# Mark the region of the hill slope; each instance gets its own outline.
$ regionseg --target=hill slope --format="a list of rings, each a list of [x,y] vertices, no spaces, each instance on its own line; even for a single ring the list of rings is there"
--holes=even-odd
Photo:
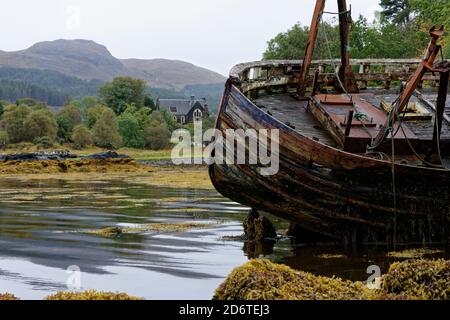
[[[114,57],[106,47],[89,40],[57,40],[37,43],[29,48],[24,50],[13,52],[0,51],[0,66],[18,68],[49,70],[86,80],[96,80],[108,81],[118,76],[132,76],[145,79],[151,87],[181,90],[188,85],[199,85],[223,83],[225,79],[222,75],[186,62],[162,59],[143,60],[139,59],[129,59],[121,60]]]

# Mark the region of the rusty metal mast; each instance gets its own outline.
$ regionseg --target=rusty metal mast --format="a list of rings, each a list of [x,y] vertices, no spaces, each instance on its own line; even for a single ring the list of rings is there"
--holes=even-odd
[[[397,103],[393,108],[389,117],[385,125],[381,129],[369,149],[375,149],[381,145],[385,140],[397,119],[398,114],[402,113],[407,106],[410,99],[423,77],[427,71],[434,72],[433,65],[442,47],[438,43],[444,32],[444,26],[440,28],[434,27],[429,31],[431,39],[425,55],[420,63],[418,68],[408,81]]]
[[[341,65],[338,76],[341,83],[344,88],[340,88],[349,93],[355,93],[359,91],[350,65],[349,44],[348,40],[349,34],[349,25],[351,22],[351,15],[349,10],[347,10],[347,5],[346,0],[338,0],[339,23],[341,46]],[[324,12],[326,0],[317,0],[311,23],[310,29],[301,71],[298,92],[299,96],[304,96],[307,88],[307,81],[309,70],[313,57],[315,45],[323,12]]]

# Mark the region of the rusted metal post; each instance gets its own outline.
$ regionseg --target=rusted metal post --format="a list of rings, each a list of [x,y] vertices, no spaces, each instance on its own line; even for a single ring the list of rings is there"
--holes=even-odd
[[[299,86],[298,87],[298,93],[301,97],[305,96],[306,91],[307,87],[307,83],[309,68],[311,64],[313,58],[315,43],[317,39],[322,12],[324,11],[325,5],[326,0],[317,0],[316,5],[312,19],[307,43],[304,57],[301,70]]]
[[[353,119],[354,111],[352,110],[351,109],[348,113],[347,118],[345,130],[345,137],[347,137],[351,134],[350,133]]]
[[[341,66],[339,72],[339,76],[343,86],[345,90],[349,93],[357,93],[359,92],[353,72],[350,64],[349,41],[349,25],[351,22],[351,16],[350,12],[348,12],[346,0],[338,0],[339,22],[340,35],[341,47]],[[338,87],[341,91],[343,89]]]

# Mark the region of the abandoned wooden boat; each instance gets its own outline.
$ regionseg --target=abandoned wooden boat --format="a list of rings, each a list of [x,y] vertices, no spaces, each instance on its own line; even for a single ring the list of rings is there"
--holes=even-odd
[[[340,14],[342,61],[311,61],[318,24],[325,4],[325,0],[318,0],[304,61],[269,61],[241,64],[232,69],[218,114],[216,128],[226,135],[226,129],[279,129],[279,172],[271,176],[264,176],[259,172],[262,165],[240,164],[212,164],[209,168],[210,177],[216,189],[225,196],[244,205],[271,213],[297,224],[303,233],[303,240],[331,240],[349,242],[378,242],[399,243],[422,242],[448,242],[450,234],[450,105],[446,102],[450,64],[446,62],[434,63],[440,48],[438,41],[443,29],[434,28],[430,31],[431,43],[423,60],[349,60],[347,47],[348,19]],[[400,84],[407,81],[399,95],[388,88],[396,82]],[[346,12],[346,0],[338,0],[340,12]],[[304,93],[309,87],[312,95],[305,98]],[[385,88],[370,88],[382,82]],[[330,87],[335,88],[342,93],[330,93]],[[337,65],[339,72],[327,74],[326,70],[336,70]],[[417,87],[428,93],[419,94]]]

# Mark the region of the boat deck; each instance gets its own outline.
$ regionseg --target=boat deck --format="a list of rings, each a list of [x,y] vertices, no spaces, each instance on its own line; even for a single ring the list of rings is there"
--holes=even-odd
[[[288,94],[281,94],[283,95],[266,96],[256,99],[253,102],[260,108],[274,117],[281,122],[296,130],[296,131],[305,136],[333,147],[337,147],[337,144],[326,130],[322,128],[320,124],[307,109],[308,101],[300,101]]]
[[[308,101],[300,101],[296,99],[290,94],[282,94],[263,96],[253,100],[257,106],[283,123],[305,136],[335,148],[343,148],[332,134],[313,116],[308,108]],[[419,103],[423,107],[433,116],[428,119],[408,121],[403,122],[406,130],[410,132],[416,142],[428,145],[432,139],[433,135],[434,121],[434,110],[420,102],[416,97],[412,97],[411,102]],[[441,146],[443,153],[450,153],[450,95],[446,104],[446,115],[443,121],[441,137]],[[364,95],[364,99],[371,103],[378,112],[381,110],[380,102],[383,101],[389,103],[395,101],[396,95],[383,93],[377,94],[375,92],[374,96]],[[436,99],[435,95],[426,95],[423,97],[435,105]],[[372,134],[373,138],[376,135]],[[398,134],[399,138],[402,135]]]

